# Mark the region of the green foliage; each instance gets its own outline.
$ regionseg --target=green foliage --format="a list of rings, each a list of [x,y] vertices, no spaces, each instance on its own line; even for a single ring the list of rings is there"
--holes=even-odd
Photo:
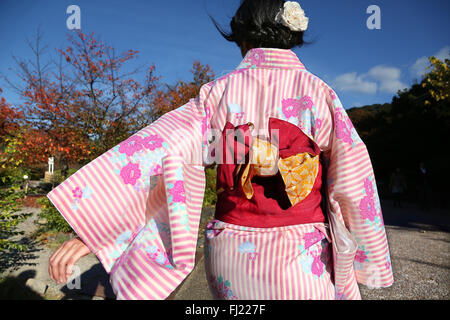
[[[70,168],[69,168],[67,172],[67,177],[65,177],[66,179],[79,170],[80,169]]]
[[[47,223],[42,227],[41,231],[44,232],[49,231],[53,231],[69,233],[73,233],[73,230],[63,217],[47,197],[43,197],[36,201],[43,207],[39,215],[40,218],[46,219]]]
[[[11,240],[11,237],[21,234],[21,232],[16,231],[17,225],[21,222],[28,218],[31,214],[22,213],[18,213],[21,209],[18,201],[24,197],[24,193],[19,191],[19,187],[15,185],[11,187],[0,189],[0,251],[15,250],[25,250],[27,246],[19,243],[15,240]]]
[[[442,61],[434,57],[430,57],[429,60],[432,65],[427,68],[431,70],[426,76],[422,85],[424,88],[428,88],[433,100],[437,102],[442,101],[450,102],[450,60],[446,59]],[[426,105],[430,104],[430,101],[426,100],[425,103]]]
[[[206,172],[206,185],[204,197],[203,206],[212,206],[216,204],[217,203],[216,184],[216,179],[217,175],[216,170],[215,168],[207,168],[205,174]]]
[[[10,166],[8,165],[0,171],[0,185],[4,186],[6,185],[19,184],[23,182],[24,180],[23,176],[27,174],[29,178],[30,176],[30,170],[25,169],[21,167]]]

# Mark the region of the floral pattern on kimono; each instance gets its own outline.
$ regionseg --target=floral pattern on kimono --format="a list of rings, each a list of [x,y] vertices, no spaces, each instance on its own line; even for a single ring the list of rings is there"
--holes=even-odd
[[[126,250],[133,239],[136,235],[130,230],[126,230],[118,236],[115,240],[115,244],[117,248],[118,249],[114,249],[110,252],[110,256],[112,259],[116,259],[120,257],[122,253]]]
[[[231,285],[229,281],[224,279],[221,275],[217,279],[213,276],[210,276],[209,283],[212,288],[215,295],[216,295],[215,299],[228,300],[238,300],[238,297],[235,296],[231,288]]]
[[[256,251],[256,249],[255,244],[250,241],[245,241],[240,244],[238,248],[238,252],[243,253],[241,254],[246,254],[248,258],[250,261],[254,261],[257,258],[258,254]]]
[[[359,247],[356,253],[354,263],[354,268],[357,270],[363,270],[364,268],[364,263],[369,262],[368,255],[369,257],[370,251],[371,250],[366,250],[364,245]]]
[[[299,261],[305,273],[311,273],[318,278],[322,277],[325,271],[330,272],[329,259],[330,261],[331,256],[329,243],[324,234],[315,228],[311,228],[311,231],[305,234],[303,238],[303,244],[299,245],[298,248],[300,250]]]
[[[86,185],[86,186],[82,188],[78,186],[72,190],[73,200],[71,203],[71,206],[74,211],[78,210],[78,208],[83,198],[84,199],[90,199],[93,191],[90,187]]]
[[[158,247],[154,245],[151,245],[145,248],[146,251],[151,260],[160,265],[168,269],[174,269],[173,265],[172,254],[172,249],[170,248],[166,251],[158,248]]]
[[[163,174],[162,173],[161,160],[167,153],[168,144],[164,142],[162,138],[157,135],[145,134],[142,136],[135,134],[112,149],[109,159],[115,166],[114,172],[120,176],[124,184],[128,184],[138,191],[142,190],[149,191],[151,187],[151,181],[145,177]],[[153,152],[145,151],[149,150]]]
[[[361,200],[359,206],[361,218],[365,220],[365,223],[369,225],[377,231],[384,231],[384,223],[381,214],[380,216],[381,208],[376,184],[372,175],[368,177],[363,180],[363,190],[364,196]]]
[[[291,123],[300,127],[305,134],[309,137],[314,140],[314,135],[315,137],[317,131],[321,129],[323,121],[318,116],[318,110],[312,98],[308,96],[300,96],[295,98],[286,98],[282,100],[281,107],[278,107],[278,113],[281,118]]]
[[[362,141],[351,121],[346,112],[341,102],[337,97],[335,93],[330,89],[330,95],[333,100],[335,129],[336,138],[342,140],[353,148],[358,144],[362,142]]]
[[[253,69],[258,67],[262,65],[266,60],[265,54],[264,50],[257,48],[256,48],[250,51],[248,56],[247,54],[245,58],[242,62],[237,68],[238,69],[248,68]]]

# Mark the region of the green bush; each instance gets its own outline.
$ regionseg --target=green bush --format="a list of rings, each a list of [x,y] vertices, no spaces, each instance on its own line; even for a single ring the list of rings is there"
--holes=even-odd
[[[24,178],[22,177],[27,174],[30,178],[30,170],[25,169],[20,167],[6,167],[0,171],[0,185],[3,186],[7,186],[19,184],[23,182],[24,182]]]
[[[79,170],[80,169],[73,168],[69,168],[67,171],[67,177],[65,177],[66,179]]]
[[[26,213],[17,213],[21,210],[19,202],[24,196],[24,192],[19,192],[19,186],[13,185],[12,187],[0,189],[0,251],[11,250],[25,250],[27,246],[19,243],[16,241],[10,239],[12,237],[23,233],[16,231],[17,225],[28,218],[32,214]]]
[[[38,216],[41,218],[46,219],[47,223],[42,226],[42,231],[53,231],[69,233],[73,233],[73,230],[64,218],[54,206],[51,202],[46,196],[41,198],[36,201],[41,205],[42,209]]]
[[[215,168],[209,168],[207,169],[206,170],[206,185],[204,197],[203,206],[212,206],[216,204],[217,203],[216,184],[217,173]]]

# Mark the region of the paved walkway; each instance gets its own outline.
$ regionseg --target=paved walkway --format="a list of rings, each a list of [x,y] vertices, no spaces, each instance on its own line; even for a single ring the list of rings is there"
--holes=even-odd
[[[435,209],[429,212],[423,212],[417,209],[415,205],[406,205],[402,208],[394,208],[389,201],[383,201],[382,206],[390,248],[395,282],[390,288],[370,290],[364,286],[360,286],[363,299],[450,299],[450,211]],[[31,243],[30,250],[14,257],[0,257],[0,269],[5,277],[9,275],[8,281],[17,283],[19,288],[14,292],[6,292],[0,287],[0,294],[7,294],[10,298],[25,296],[32,298],[40,298],[36,293],[45,294],[45,299],[101,299],[114,297],[108,281],[107,275],[95,256],[91,254],[81,259],[77,265],[81,268],[81,290],[70,290],[64,285],[57,285],[48,278],[48,259],[54,249],[38,244]],[[168,298],[178,300],[207,300],[212,299],[206,280],[201,239],[197,256],[197,264],[195,269],[173,294]],[[26,222],[23,228],[28,232],[32,230],[33,218]],[[203,221],[209,219],[212,211],[205,211]],[[5,286],[5,281],[0,286]]]

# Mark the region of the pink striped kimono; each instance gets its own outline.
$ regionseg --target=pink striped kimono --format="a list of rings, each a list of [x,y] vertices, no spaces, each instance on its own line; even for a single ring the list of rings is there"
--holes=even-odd
[[[49,193],[48,197],[92,252],[96,254],[110,276],[110,281],[118,299],[165,299],[193,269],[199,224],[205,185],[204,165],[214,162],[215,136],[221,133],[227,121],[236,126],[252,122],[258,132],[267,132],[270,117],[287,121],[297,126],[320,147],[325,159],[327,174],[327,222],[271,228],[251,228],[218,221],[209,222],[206,233],[205,260],[210,287],[216,298],[228,299],[361,299],[357,282],[373,287],[386,287],[392,285],[393,277],[388,246],[374,174],[368,153],[334,91],[325,82],[306,70],[292,49],[255,48],[250,50],[234,71],[202,86],[198,96],[179,108],[166,114],[156,121],[86,165]],[[301,103],[305,98],[313,103]]]

